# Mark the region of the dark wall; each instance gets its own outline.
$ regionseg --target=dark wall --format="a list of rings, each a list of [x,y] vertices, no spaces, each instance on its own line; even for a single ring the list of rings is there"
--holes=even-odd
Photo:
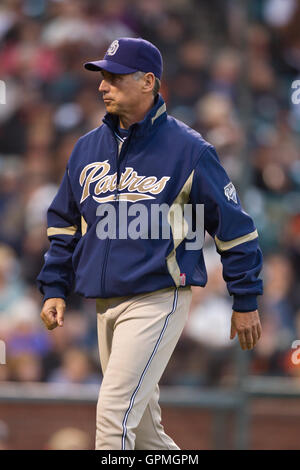
[[[34,404],[0,403],[0,419],[8,424],[11,436],[8,444],[10,449],[45,449],[49,437],[58,429],[71,426],[79,428],[89,433],[91,440],[91,450],[94,446],[95,424],[95,405],[81,404]],[[300,449],[300,401],[295,399],[279,400],[257,399],[252,402],[249,435],[251,449]],[[212,413],[208,410],[186,409],[162,407],[163,421],[166,432],[171,435],[182,450],[193,449],[213,449],[214,422]],[[226,441],[221,448],[233,448],[234,424],[234,417],[231,413],[225,425]]]

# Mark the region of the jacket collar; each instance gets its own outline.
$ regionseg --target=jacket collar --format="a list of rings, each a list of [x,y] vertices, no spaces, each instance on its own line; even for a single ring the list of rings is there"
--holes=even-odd
[[[166,106],[162,97],[159,93],[155,99],[154,104],[150,111],[146,115],[143,120],[133,124],[129,127],[129,135],[134,131],[135,136],[144,136],[153,132],[167,117]],[[106,124],[114,131],[117,129],[119,119],[117,115],[106,113],[102,121]]]

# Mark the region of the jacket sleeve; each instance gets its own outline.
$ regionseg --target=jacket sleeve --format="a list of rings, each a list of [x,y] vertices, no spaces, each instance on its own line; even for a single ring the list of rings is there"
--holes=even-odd
[[[223,277],[226,283],[229,294],[233,296],[233,310],[240,312],[252,311],[257,309],[257,295],[263,294],[263,285],[259,275],[262,268],[262,253],[258,243],[258,234],[252,219],[243,209],[235,189],[221,163],[214,147],[210,146],[202,153],[195,169],[191,192],[192,202],[204,204],[204,221],[205,229],[214,239],[217,251],[220,255],[223,268]]]
[[[72,255],[76,245],[81,237],[81,217],[73,195],[70,183],[68,167],[67,166],[62,182],[56,195],[47,212],[47,235],[50,242],[50,247],[44,256],[45,261],[41,271],[37,278],[38,288],[44,296],[44,300],[56,297],[66,299],[72,288],[74,280],[74,273],[72,263]]]

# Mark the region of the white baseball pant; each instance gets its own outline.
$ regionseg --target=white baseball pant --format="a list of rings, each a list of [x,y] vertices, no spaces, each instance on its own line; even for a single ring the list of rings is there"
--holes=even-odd
[[[161,422],[161,410],[158,402],[159,396],[159,388],[158,383],[174,350],[187,320],[192,296],[191,286],[177,288],[171,287],[139,295],[96,300],[100,360],[103,373],[103,379],[100,389],[97,407],[96,426],[96,450],[171,449],[180,449],[165,432]]]

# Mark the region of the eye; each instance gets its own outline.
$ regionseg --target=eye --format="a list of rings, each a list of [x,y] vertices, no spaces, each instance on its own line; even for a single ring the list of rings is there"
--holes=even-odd
[[[120,75],[114,75],[112,79],[112,81],[117,82],[122,80],[122,76]]]

